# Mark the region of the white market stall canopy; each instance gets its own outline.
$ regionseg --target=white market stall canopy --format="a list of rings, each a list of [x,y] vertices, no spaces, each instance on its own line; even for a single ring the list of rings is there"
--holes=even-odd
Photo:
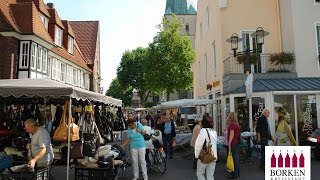
[[[194,106],[205,106],[207,105],[212,104],[215,102],[211,99],[179,99],[181,100],[177,100],[171,101],[163,102],[159,105],[158,106],[154,106],[154,108],[172,108],[177,107]]]
[[[93,92],[59,82],[50,79],[42,78],[38,78],[36,79],[10,79],[0,80],[0,96],[5,98],[13,96],[17,98],[22,97],[28,97],[57,98],[70,97],[79,100],[86,100],[96,102],[100,102],[106,104],[110,104],[118,107],[122,106],[122,101],[114,98],[108,97],[98,93]]]

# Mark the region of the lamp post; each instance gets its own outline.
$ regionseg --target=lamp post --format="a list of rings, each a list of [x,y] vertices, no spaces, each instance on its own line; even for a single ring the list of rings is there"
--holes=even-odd
[[[254,65],[252,65],[250,61],[249,63],[249,58],[251,53],[258,53],[258,54],[262,53],[262,47],[264,43],[264,37],[270,34],[268,33],[270,32],[264,31],[262,27],[258,27],[255,32],[251,34],[251,38],[255,38],[255,48],[251,49],[248,46],[244,51],[240,52],[237,52],[238,48],[238,43],[242,41],[242,38],[239,38],[237,34],[233,33],[231,37],[225,41],[231,43],[231,49],[233,52],[233,57],[236,57],[240,55],[244,55],[246,60],[245,59],[244,67],[247,74],[248,74],[247,79],[245,85],[246,85],[247,93],[247,97],[249,100],[249,125],[251,134],[253,132],[252,117],[252,93],[253,79]],[[251,66],[251,72],[249,75],[249,70],[248,65]]]

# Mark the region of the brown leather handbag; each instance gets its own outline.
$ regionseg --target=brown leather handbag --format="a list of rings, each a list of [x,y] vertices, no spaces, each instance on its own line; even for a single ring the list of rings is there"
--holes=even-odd
[[[55,131],[53,138],[54,141],[64,141],[62,142],[68,141],[68,126],[67,124],[69,116],[69,101],[67,100],[64,106],[64,108],[60,123],[56,130]],[[76,141],[80,139],[79,134],[79,127],[73,122],[73,118],[71,116],[70,122],[71,122],[69,127],[71,128],[70,131],[70,141]]]

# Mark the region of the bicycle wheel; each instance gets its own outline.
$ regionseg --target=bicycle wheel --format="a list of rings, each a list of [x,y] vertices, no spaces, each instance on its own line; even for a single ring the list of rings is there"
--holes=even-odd
[[[158,149],[156,152],[157,159],[158,161],[157,168],[160,173],[164,174],[166,170],[166,161],[164,157],[162,155]]]

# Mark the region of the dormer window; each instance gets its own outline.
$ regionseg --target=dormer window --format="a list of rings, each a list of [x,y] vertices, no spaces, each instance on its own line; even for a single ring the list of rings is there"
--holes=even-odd
[[[48,30],[48,23],[49,19],[47,17],[40,13],[40,18],[46,29]]]
[[[55,44],[59,46],[60,48],[62,45],[62,37],[63,33],[62,29],[57,26],[55,26]]]
[[[71,54],[73,54],[74,50],[74,39],[70,36],[68,36],[68,52]]]

